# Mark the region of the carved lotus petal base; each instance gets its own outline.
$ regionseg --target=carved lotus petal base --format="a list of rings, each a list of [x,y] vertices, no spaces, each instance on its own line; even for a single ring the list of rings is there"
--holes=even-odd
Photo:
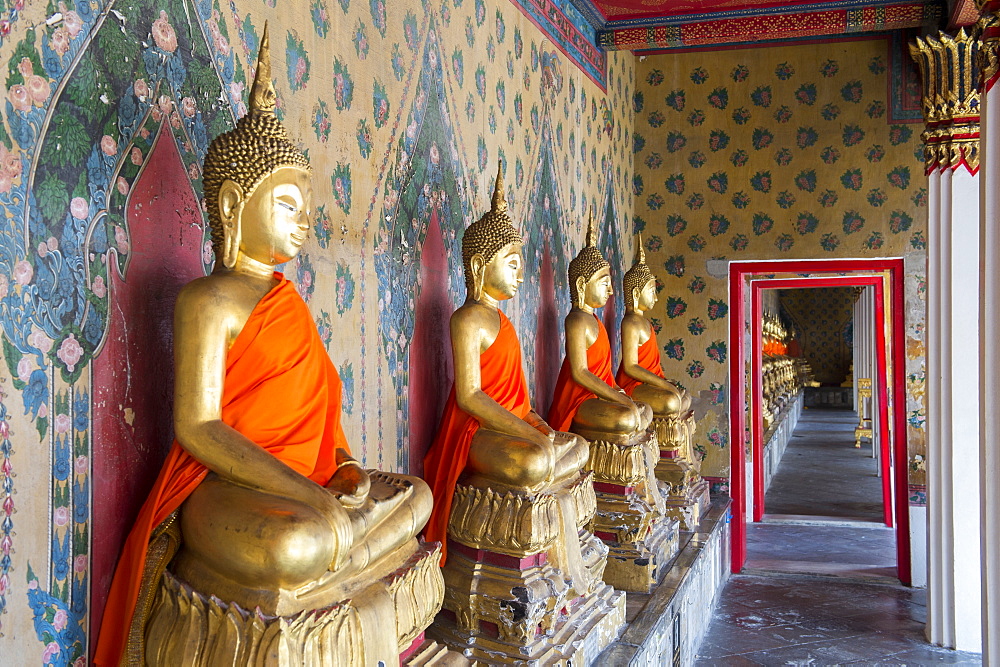
[[[239,605],[201,594],[168,572],[164,574],[146,626],[146,663],[150,665],[204,665],[233,664],[278,666],[311,665],[326,667],[360,667],[377,663],[398,664],[400,653],[408,649],[432,621],[441,606],[445,585],[438,565],[441,555],[440,544],[422,544],[398,568],[342,602],[285,616],[268,616],[257,610],[244,610]]]
[[[664,572],[678,549],[677,522],[667,517],[666,506],[654,470],[661,456],[654,428],[628,435],[611,437],[591,431],[577,431],[574,423],[574,431],[582,436],[591,438],[588,467],[594,474],[597,505],[593,526],[594,532],[611,550],[603,581],[619,589],[647,593]]]
[[[591,474],[583,474],[538,494],[510,492],[501,495],[488,488],[458,486],[450,521],[448,558],[443,570],[446,587],[444,609],[428,631],[428,636],[484,664],[561,664],[571,659],[574,664],[587,664],[618,634],[624,622],[624,596],[602,582],[609,549],[588,530],[598,507]]]

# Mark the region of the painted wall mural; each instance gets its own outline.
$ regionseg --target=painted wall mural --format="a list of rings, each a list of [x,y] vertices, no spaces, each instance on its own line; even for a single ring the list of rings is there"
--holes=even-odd
[[[906,256],[907,260],[907,371],[912,390],[922,395],[924,303],[914,287],[925,275],[927,189],[924,185],[919,126],[888,121],[887,102],[891,39],[650,56],[637,63],[633,147],[636,171],[632,185],[636,208],[635,229],[643,230],[647,253],[663,285],[655,315],[659,324],[665,370],[697,396],[698,446],[706,452],[702,473],[712,477],[728,477],[730,453],[724,389],[727,385],[728,284],[725,260]],[[911,456],[921,448],[924,410],[922,400],[908,398]]]
[[[447,317],[465,295],[457,246],[461,230],[486,207],[497,163],[502,161],[513,217],[527,236],[527,279],[535,284],[506,309],[522,336],[536,400],[544,402],[561,359],[561,321],[569,307],[565,273],[569,259],[579,248],[589,207],[606,224],[624,227],[602,238],[608,257],[630,257],[632,159],[634,59],[626,54],[597,54],[584,72],[512,2],[461,0],[390,5],[380,0],[131,0],[111,2],[10,2],[0,40],[0,61],[7,67],[0,127],[0,329],[4,362],[0,367],[0,652],[44,664],[84,664],[121,543],[171,441],[171,312],[178,287],[213,267],[201,195],[200,164],[209,141],[245,112],[245,94],[264,21],[269,21],[279,114],[313,159],[315,202],[313,234],[299,258],[283,268],[305,297],[344,384],[345,430],[355,452],[373,467],[417,472],[448,386]]]

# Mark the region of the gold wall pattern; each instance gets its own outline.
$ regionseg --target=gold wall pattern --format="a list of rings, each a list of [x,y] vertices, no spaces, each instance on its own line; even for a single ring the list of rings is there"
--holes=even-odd
[[[694,395],[699,426],[695,448],[705,456],[701,473],[713,477],[729,476],[728,389],[728,287],[725,268],[710,270],[709,260],[829,259],[907,256],[907,350],[921,350],[908,358],[906,372],[910,390],[906,406],[911,443],[922,442],[924,411],[922,399],[909,400],[924,381],[923,342],[927,188],[923,185],[923,158],[919,125],[887,123],[889,41],[877,40],[650,56],[636,64],[635,131],[635,227],[643,229],[650,265],[664,286],[653,315],[659,322],[665,374],[680,380]]]

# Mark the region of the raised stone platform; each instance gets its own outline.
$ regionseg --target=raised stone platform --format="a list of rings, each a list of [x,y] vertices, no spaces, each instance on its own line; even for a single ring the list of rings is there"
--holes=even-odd
[[[804,405],[804,393],[800,390],[788,403],[784,405],[774,422],[764,435],[764,455],[763,460],[764,488],[766,492],[776,471],[801,416]]]
[[[695,532],[681,532],[681,549],[665,577],[650,594],[628,592],[626,611],[627,626],[620,639],[606,649],[593,664],[622,666],[659,665],[684,665],[693,664],[696,651],[710,623],[718,597],[730,574],[730,498],[714,499]]]

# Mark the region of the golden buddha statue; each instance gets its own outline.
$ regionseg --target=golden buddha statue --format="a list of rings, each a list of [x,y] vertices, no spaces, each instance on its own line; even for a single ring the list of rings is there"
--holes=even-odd
[[[592,476],[581,471],[588,459],[588,443],[575,435],[555,431],[532,410],[516,331],[498,305],[516,294],[523,279],[522,238],[509,219],[500,164],[490,210],[466,229],[461,246],[468,299],[453,313],[450,323],[455,379],[436,436],[425,460],[425,475],[433,491],[434,507],[426,532],[427,539],[446,541],[444,609],[428,633],[471,657],[484,660],[522,660],[547,664],[566,660],[587,665],[605,643],[576,641],[592,632],[611,640],[624,620],[624,597],[600,581],[608,551],[587,529],[596,510]]]
[[[423,644],[423,631],[437,612],[444,594],[437,546],[422,544],[415,537],[431,514],[430,488],[418,478],[365,470],[352,456],[341,426],[341,384],[307,308],[292,284],[273,268],[296,257],[310,229],[311,197],[309,160],[290,141],[274,112],[266,26],[248,111],[234,129],[214,139],[205,158],[204,188],[217,260],[213,274],[190,282],[179,294],[175,310],[175,443],[130,536],[115,576],[95,660],[96,664],[322,664],[359,665],[396,663],[409,651],[439,651]]]
[[[659,445],[659,461],[656,467],[656,476],[668,485],[667,514],[681,521],[686,530],[694,530],[709,503],[708,484],[698,475],[692,444],[695,423],[689,393],[664,377],[656,333],[646,314],[657,302],[656,280],[646,263],[641,235],[636,235],[636,259],[623,278],[623,290],[625,298],[625,312],[621,325],[622,360],[616,378],[623,390],[637,401],[648,403],[654,413],[653,425]]]
[[[572,307],[565,320],[566,342],[566,356],[562,365],[548,416],[554,429],[569,429],[574,420],[582,427],[622,433],[632,433],[646,428],[651,418],[650,406],[637,404],[615,384],[611,364],[611,346],[606,330],[594,311],[605,305],[613,293],[609,265],[596,246],[596,231],[591,211],[584,249],[571,261],[568,269]]]
[[[594,472],[597,504],[593,531],[609,545],[610,553],[604,581],[624,590],[647,592],[656,582],[677,550],[676,522],[665,518],[665,502],[654,473],[659,454],[655,438],[648,428],[653,414],[649,404],[634,401],[616,383],[612,373],[611,345],[607,332],[594,310],[605,306],[612,293],[610,266],[597,247],[597,233],[591,213],[584,247],[570,263],[569,269],[572,309],[565,319],[566,353],[555,388],[549,419],[555,429],[565,428],[589,440],[591,447],[587,469]]]

